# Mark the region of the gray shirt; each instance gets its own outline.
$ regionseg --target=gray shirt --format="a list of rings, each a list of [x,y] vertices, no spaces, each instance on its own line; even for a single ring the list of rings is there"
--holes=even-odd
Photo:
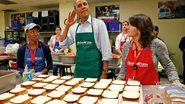
[[[170,81],[174,80],[179,79],[178,74],[176,70],[176,68],[173,63],[169,57],[169,55],[166,45],[160,40],[156,38],[154,39],[153,39],[151,47],[152,48],[152,52],[153,60],[155,67],[155,68],[157,72],[158,61],[160,62],[166,71],[166,73],[168,77],[169,81]],[[119,79],[123,79],[123,80],[125,79],[126,69],[125,62],[130,48],[131,42],[131,41],[127,42],[126,42],[123,47],[122,57],[122,61],[123,63],[121,67],[121,69],[118,76]]]

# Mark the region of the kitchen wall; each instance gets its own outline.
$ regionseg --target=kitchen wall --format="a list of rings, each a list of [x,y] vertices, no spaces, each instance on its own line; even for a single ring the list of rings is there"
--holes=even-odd
[[[182,54],[178,47],[178,44],[181,38],[181,37],[185,35],[185,19],[165,19],[159,20],[158,17],[158,0],[122,0],[118,2],[110,2],[96,3],[92,3],[88,4],[90,5],[91,12],[89,13],[93,16],[95,16],[95,8],[96,6],[111,5],[118,4],[120,7],[120,16],[121,20],[119,21],[127,20],[131,15],[139,13],[143,13],[146,14],[152,18],[153,23],[159,26],[159,37],[163,39],[167,46],[169,50],[170,54],[172,54],[171,58],[177,68],[179,74],[182,75],[183,68],[182,59]],[[66,19],[69,12],[69,11],[73,9],[73,4],[72,2],[70,3],[61,3],[59,4],[60,16],[60,24],[62,27],[63,28],[64,26],[64,22],[63,24],[64,19]]]
[[[4,37],[5,23],[5,15],[4,11],[0,11],[0,24],[1,22],[0,27],[0,38]]]

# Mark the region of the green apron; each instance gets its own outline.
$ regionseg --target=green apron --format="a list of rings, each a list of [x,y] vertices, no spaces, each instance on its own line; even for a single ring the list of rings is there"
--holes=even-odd
[[[96,44],[94,38],[94,30],[92,25],[91,23],[92,28],[92,32],[78,33],[77,32],[79,25],[79,23],[76,30],[76,47],[77,51],[76,60],[76,65],[74,73],[74,77],[85,78],[100,78],[100,77],[102,73],[102,57],[101,53],[96,46]],[[91,20],[92,22],[92,19]]]

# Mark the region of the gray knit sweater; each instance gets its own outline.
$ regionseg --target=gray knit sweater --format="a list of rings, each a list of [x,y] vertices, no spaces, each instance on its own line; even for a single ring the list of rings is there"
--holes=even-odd
[[[156,38],[154,39],[153,39],[151,47],[152,47],[152,52],[153,60],[155,67],[155,68],[157,72],[158,61],[160,62],[166,71],[166,73],[168,77],[169,81],[170,81],[174,80],[179,79],[178,74],[176,70],[176,68],[173,63],[169,57],[169,54],[166,46],[162,41],[157,38]],[[123,80],[125,79],[126,69],[125,64],[126,58],[128,54],[130,48],[131,42],[132,41],[129,41],[125,43],[123,47],[122,58],[122,63],[123,63],[121,67],[121,69],[118,76],[119,79],[123,79]]]

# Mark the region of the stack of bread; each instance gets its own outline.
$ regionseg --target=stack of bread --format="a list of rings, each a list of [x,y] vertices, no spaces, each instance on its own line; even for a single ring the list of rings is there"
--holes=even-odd
[[[185,90],[182,88],[174,86],[169,86],[165,88],[165,90],[164,94],[167,99],[169,99],[167,103],[174,104],[185,104]]]
[[[139,81],[135,80],[128,80],[125,86],[124,91],[123,90],[122,96],[125,102],[126,101],[129,103],[138,103],[139,102],[140,94],[141,86],[140,88],[141,85]]]

